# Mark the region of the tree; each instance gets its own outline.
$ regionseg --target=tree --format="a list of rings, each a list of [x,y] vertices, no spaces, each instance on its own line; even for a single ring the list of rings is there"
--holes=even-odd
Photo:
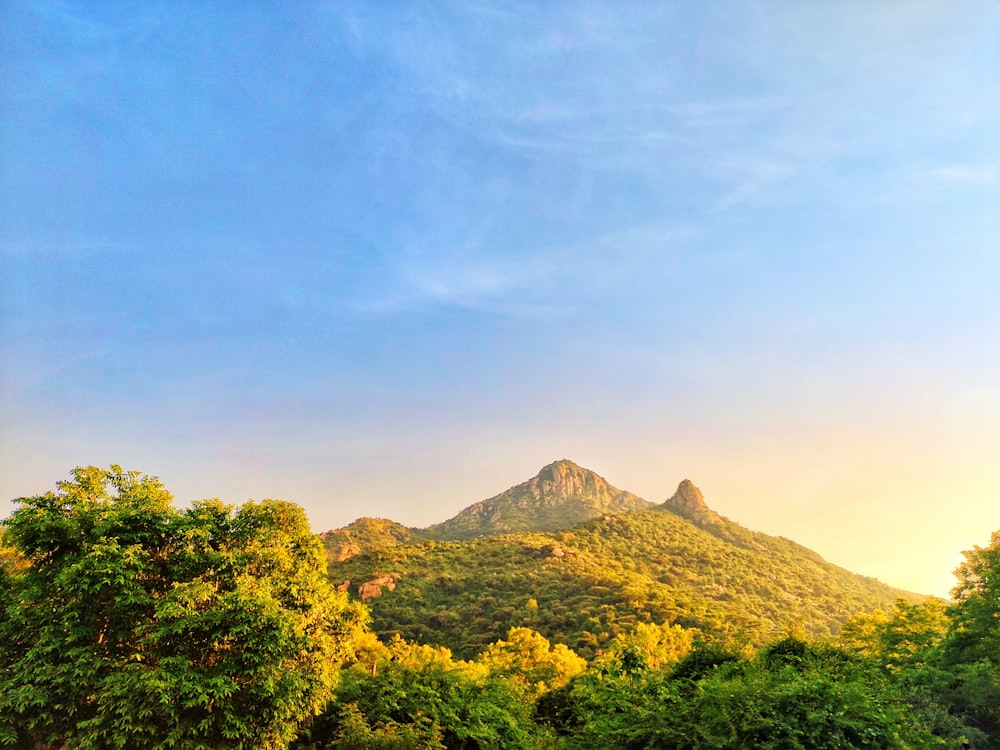
[[[991,535],[991,543],[985,548],[977,546],[963,553],[966,559],[955,572],[957,583],[952,592],[955,603],[951,611],[953,626],[949,635],[948,644],[956,659],[965,662],[984,660],[1000,669],[1000,530]]]
[[[899,599],[891,612],[879,611],[869,615],[861,615],[846,622],[838,638],[841,647],[882,670],[906,697],[913,720],[926,726],[937,736],[956,746],[972,741],[977,748],[984,741],[981,732],[965,722],[961,711],[949,711],[949,697],[955,697],[956,670],[943,662],[942,646],[951,625],[945,602],[931,598],[919,604],[911,604]]]
[[[651,669],[660,669],[677,662],[690,651],[694,642],[696,631],[682,628],[678,625],[647,623],[639,622],[630,633],[616,635],[609,650],[611,655],[616,655],[628,648],[635,649]]]
[[[21,557],[22,565],[8,565],[0,581],[0,716],[7,716],[5,743],[30,742],[37,747],[114,748],[285,747],[302,719],[318,712],[330,697],[338,667],[364,623],[364,611],[328,586],[322,549],[299,506],[271,499],[234,508],[217,500],[198,501],[180,512],[158,479],[113,466],[108,470],[90,466],[72,471],[73,480],[58,483],[58,491],[15,501],[19,507],[4,523],[4,541]]]
[[[820,750],[827,748],[870,748],[874,750],[940,746],[928,729],[909,710],[904,698],[881,671],[835,648],[815,645],[791,636],[768,645],[756,658],[714,671],[701,680],[693,702],[691,737],[697,737],[696,745],[703,747]]]
[[[566,685],[571,677],[584,671],[587,662],[562,643],[550,648],[550,642],[537,632],[528,628],[516,627],[510,629],[507,640],[501,640],[489,645],[477,658],[477,662],[485,666],[492,675],[499,676],[517,685],[535,697],[549,690]]]
[[[949,620],[944,602],[938,599],[931,598],[919,604],[910,604],[901,599],[897,601],[892,611],[888,613],[880,611],[867,615],[861,615],[846,621],[838,639],[843,647],[860,655],[873,659],[888,671],[898,673],[904,670],[922,668],[935,657],[936,650],[949,628]]]
[[[951,627],[943,643],[942,664],[953,674],[954,682],[946,695],[954,709],[989,737],[986,747],[1000,749],[1000,530],[992,534],[990,544],[984,548],[977,546],[963,553],[966,559],[955,572],[958,581],[952,592],[954,603],[950,609]]]

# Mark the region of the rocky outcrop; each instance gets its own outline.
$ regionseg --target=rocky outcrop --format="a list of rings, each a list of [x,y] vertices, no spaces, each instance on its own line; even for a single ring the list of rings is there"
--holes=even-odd
[[[720,525],[724,523],[724,519],[708,507],[700,490],[690,480],[685,479],[679,485],[674,495],[663,503],[661,507],[671,511],[701,526]]]
[[[396,581],[400,578],[399,574],[394,573],[380,576],[363,583],[358,586],[358,595],[366,603],[383,595],[383,587],[389,591],[393,591],[396,585]]]
[[[533,478],[489,499],[473,504],[451,519],[422,531],[428,536],[437,539],[461,539],[494,534],[524,531],[550,531],[568,528],[574,524],[600,517],[609,513],[620,513],[652,507],[651,503],[631,493],[615,488],[602,477],[567,460],[560,460],[546,466]]]
[[[577,497],[586,498],[600,505],[609,507],[621,504],[624,496],[638,499],[634,495],[614,488],[605,479],[594,472],[583,468],[568,460],[561,460],[546,466],[533,478],[523,485],[525,493],[530,497],[538,501],[551,503],[563,499]]]

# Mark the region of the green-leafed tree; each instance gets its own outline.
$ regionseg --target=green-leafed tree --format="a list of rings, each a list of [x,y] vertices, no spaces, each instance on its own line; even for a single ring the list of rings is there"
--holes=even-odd
[[[300,507],[273,499],[236,508],[214,500],[200,501],[181,511],[173,508],[171,495],[156,478],[112,466],[79,468],[53,492],[17,500],[18,507],[4,523],[4,542],[17,553],[16,564],[7,564],[0,581],[0,715],[6,719],[0,744],[61,748],[281,748],[288,744],[301,720],[326,706],[338,669],[363,625],[363,610],[332,589],[326,579],[324,554]]]
[[[684,629],[676,625],[659,625],[652,623],[638,623],[632,631],[616,636],[608,652],[612,656],[617,656],[631,648],[651,669],[660,669],[675,663],[685,656],[691,650],[697,631]]]
[[[587,662],[563,644],[557,644],[553,647],[542,635],[528,628],[514,627],[509,631],[507,639],[489,645],[476,661],[486,667],[491,675],[501,677],[519,686],[534,697],[553,689],[565,685],[571,677],[584,671]]]
[[[842,648],[876,666],[886,674],[911,704],[911,714],[945,741],[952,744],[971,741],[978,747],[984,740],[980,731],[966,723],[961,711],[950,710],[948,697],[955,695],[956,675],[954,667],[946,665],[942,650],[942,645],[951,626],[945,603],[937,599],[929,599],[919,604],[909,604],[901,599],[890,612],[881,611],[856,617],[846,622],[837,640]]]
[[[946,693],[954,710],[986,734],[985,748],[1000,748],[1000,530],[992,533],[991,544],[964,552],[965,560],[956,571],[957,583],[952,592],[954,603],[950,609],[951,627],[943,642],[941,665],[953,675],[953,682]]]
[[[957,661],[968,662],[984,660],[1000,668],[1000,530],[992,534],[990,544],[986,547],[976,547],[963,553],[966,559],[955,572],[958,581],[952,592],[955,602],[951,612],[953,626],[948,639],[948,647]]]
[[[837,640],[847,650],[875,660],[888,671],[898,673],[908,669],[922,668],[934,659],[938,647],[948,631],[950,622],[944,601],[932,598],[918,604],[911,604],[899,599],[890,612],[878,611],[871,614],[858,616],[846,622]]]

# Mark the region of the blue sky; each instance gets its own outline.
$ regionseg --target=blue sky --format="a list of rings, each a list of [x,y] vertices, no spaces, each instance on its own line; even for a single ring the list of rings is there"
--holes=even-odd
[[[302,503],[319,531],[369,514],[425,526],[533,475],[551,460],[568,457],[657,502],[689,476],[718,511],[751,528],[794,538],[843,566],[917,590],[945,594],[961,553],[1000,527],[1000,9],[996,2],[525,3],[491,2],[96,3],[2,2],[0,15],[0,495],[11,498],[48,490],[75,465],[116,463],[160,476],[179,499],[280,497]]]

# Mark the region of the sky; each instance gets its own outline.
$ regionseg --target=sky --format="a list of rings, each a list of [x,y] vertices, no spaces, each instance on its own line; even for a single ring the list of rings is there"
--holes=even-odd
[[[994,0],[834,2],[317,2],[0,2],[0,502],[49,491],[76,466],[117,464],[160,477],[180,504],[199,498],[291,500],[304,506],[317,532],[372,515],[424,527],[529,478],[549,462],[565,457],[656,503],[689,477],[716,511],[749,528],[794,539],[841,566],[916,592],[947,595],[962,554],[1000,528],[1000,4]]]

